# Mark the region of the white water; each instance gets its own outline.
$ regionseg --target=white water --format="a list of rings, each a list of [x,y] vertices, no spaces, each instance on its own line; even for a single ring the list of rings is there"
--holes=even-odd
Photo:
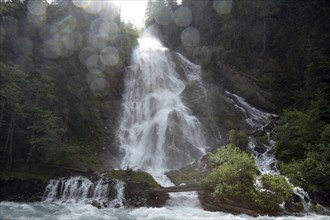
[[[256,142],[254,137],[252,136],[249,137],[248,147],[253,154],[254,155],[255,163],[261,174],[267,174],[276,176],[281,175],[277,167],[277,161],[274,154],[275,141],[271,140],[269,131],[265,131],[267,136],[267,143],[263,143],[264,152],[259,152],[255,150],[256,146]],[[266,123],[270,122],[270,118],[272,114],[264,112],[253,107],[248,104],[243,98],[239,96],[226,91],[226,94],[230,97],[232,101],[234,106],[242,111],[246,117],[246,121],[252,128],[256,129],[260,128],[264,128]],[[292,188],[294,194],[295,194],[299,197],[304,208],[304,211],[308,212],[311,205],[309,196],[307,192],[300,187],[293,185],[287,177],[284,178]],[[257,178],[256,185],[261,185]]]
[[[124,204],[124,191],[125,183],[119,180],[116,180],[110,183],[108,181],[101,179],[94,183],[86,177],[78,176],[65,179],[63,178],[55,180],[50,180],[48,185],[45,190],[44,196],[44,200],[46,203],[69,204],[90,204],[94,201],[97,201],[101,206],[106,207],[122,207]],[[113,188],[115,196],[113,200],[109,201],[110,193],[111,188]]]
[[[181,207],[179,206],[174,207],[152,208],[139,208],[135,209],[119,208],[120,209],[112,208],[108,208],[98,209],[90,205],[76,204],[62,204],[41,202],[35,203],[26,203],[0,202],[0,218],[4,220],[7,219],[20,219],[25,220],[29,219],[56,220],[112,220],[180,220],[184,219],[189,220],[266,220],[330,220],[329,216],[317,215],[312,214],[300,217],[292,216],[274,217],[262,216],[255,218],[244,215],[238,215],[236,216],[231,214],[219,212],[210,212],[202,210],[198,208]]]
[[[180,54],[175,54],[175,61],[171,52],[160,44],[156,39],[150,38],[141,38],[138,46],[132,56],[133,62],[125,80],[125,91],[123,101],[123,114],[118,134],[122,149],[125,155],[122,162],[122,168],[130,167],[143,170],[151,173],[159,184],[163,186],[171,186],[175,185],[162,173],[170,169],[178,169],[193,162],[205,154],[205,142],[203,134],[203,128],[197,118],[192,115],[190,110],[183,103],[181,96],[187,82],[193,80],[199,82],[204,91],[200,79],[200,66],[196,65],[192,63]],[[173,208],[180,207],[200,208],[197,192],[183,192],[181,193],[170,193],[170,198],[165,206]],[[178,64],[183,71],[180,75],[175,68]]]
[[[192,115],[190,110],[185,106],[182,100],[181,95],[188,80],[194,80],[198,75],[200,68],[180,55],[175,57],[180,61],[176,63],[183,65],[184,75],[178,73],[175,68],[176,64],[170,51],[153,38],[140,38],[139,45],[135,50],[132,56],[132,63],[125,79],[125,92],[123,98],[123,112],[118,134],[121,149],[124,155],[121,167],[125,169],[129,167],[146,171],[155,175],[160,174],[169,169],[178,169],[193,162],[205,154],[205,140],[203,134],[203,128],[197,118]]]
[[[123,159],[122,168],[126,169],[128,167],[149,171],[153,174],[158,182],[165,186],[173,184],[162,173],[168,169],[179,168],[201,157],[205,152],[205,141],[203,137],[203,129],[199,122],[183,104],[180,95],[184,88],[186,81],[180,77],[174,68],[175,63],[171,58],[170,53],[156,41],[143,41],[133,56],[134,61],[126,80],[126,91],[124,97],[122,122],[118,133],[124,155]],[[57,219],[66,220],[70,219],[139,220],[143,219],[158,220],[179,220],[183,219],[192,220],[236,220],[249,219],[272,220],[330,220],[329,216],[311,214],[300,217],[291,216],[275,217],[262,216],[255,218],[245,215],[236,215],[220,212],[210,212],[202,210],[195,192],[188,192],[171,194],[171,198],[163,208],[144,208],[131,209],[122,207],[125,201],[123,200],[124,186],[123,182],[117,182],[115,188],[117,193],[115,199],[111,201],[107,208],[98,209],[90,204],[92,200],[104,201],[104,195],[107,191],[105,184],[98,183],[94,184],[89,180],[77,178],[66,180],[70,183],[70,187],[61,180],[51,181],[47,189],[46,202],[28,203],[0,202],[0,219],[43,219],[48,220]],[[187,80],[197,80],[199,67],[191,63],[179,54],[180,62],[183,67]],[[257,110],[253,109],[245,114],[251,116],[251,126],[259,120],[253,113]],[[62,186],[58,193],[58,187],[61,181]],[[118,204],[123,208],[114,208]]]

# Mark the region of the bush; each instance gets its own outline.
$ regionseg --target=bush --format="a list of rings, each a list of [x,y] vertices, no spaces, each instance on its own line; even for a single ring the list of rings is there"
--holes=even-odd
[[[242,151],[233,144],[229,144],[220,148],[214,153],[207,156],[209,164],[213,168],[211,172],[202,182],[203,186],[209,188],[213,191],[211,196],[216,199],[222,199],[226,197],[233,199],[243,199],[250,196],[251,193],[254,189],[253,181],[256,176],[258,171],[255,166],[252,158],[249,154]]]
[[[237,201],[245,205],[243,206],[252,207],[267,212],[279,211],[281,209],[279,204],[280,204],[291,199],[292,193],[291,187],[282,176],[263,175],[258,177],[258,171],[250,154],[247,153],[241,150],[233,144],[229,144],[220,148],[215,152],[207,155],[208,165],[212,169],[209,175],[203,179],[202,184],[205,192],[209,194],[212,199],[217,202],[223,201],[226,199]]]
[[[276,211],[280,209],[279,204],[284,203],[282,202],[291,200],[293,191],[291,187],[288,183],[283,176],[262,175],[260,179],[261,179],[262,189],[258,190],[256,200],[257,204],[265,210],[269,210]]]

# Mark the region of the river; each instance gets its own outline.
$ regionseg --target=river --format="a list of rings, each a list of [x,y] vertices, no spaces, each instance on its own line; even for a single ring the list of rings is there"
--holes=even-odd
[[[329,216],[310,214],[301,217],[291,216],[274,217],[262,216],[255,218],[244,215],[238,215],[236,216],[231,214],[219,212],[211,212],[205,211],[197,207],[168,206],[161,208],[147,208],[145,207],[136,209],[124,208],[107,208],[99,209],[91,205],[76,203],[77,204],[57,203],[40,202],[32,203],[0,202],[0,217],[2,220],[19,219],[40,219],[51,220],[55,219],[62,220],[74,219],[85,220],[95,220],[99,219],[110,220],[142,220],[146,219],[155,220],[178,220],[185,219],[190,220],[194,219],[213,220],[252,219],[269,220],[273,219],[286,220],[330,220]]]

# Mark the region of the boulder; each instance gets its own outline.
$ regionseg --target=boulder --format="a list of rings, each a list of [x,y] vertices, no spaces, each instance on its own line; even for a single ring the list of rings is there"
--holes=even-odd
[[[250,204],[245,204],[241,201],[233,200],[225,198],[220,201],[216,201],[212,198],[208,195],[210,194],[204,191],[200,191],[199,194],[199,198],[202,206],[204,210],[211,211],[219,211],[234,214],[236,215],[241,214],[245,214],[250,216],[257,217],[261,215],[280,216],[284,215],[286,213],[282,212],[271,212],[273,213],[266,212],[255,207],[248,205]]]
[[[95,200],[93,200],[91,204],[93,206],[99,209],[103,206],[100,204],[101,203]]]
[[[134,171],[130,169],[127,170],[112,170],[105,173],[105,176],[111,179],[120,179],[126,183],[124,193],[125,200],[128,207],[162,207],[166,202],[169,198],[168,193],[164,192],[154,192],[153,189],[162,187],[155,181],[151,175],[145,172]]]

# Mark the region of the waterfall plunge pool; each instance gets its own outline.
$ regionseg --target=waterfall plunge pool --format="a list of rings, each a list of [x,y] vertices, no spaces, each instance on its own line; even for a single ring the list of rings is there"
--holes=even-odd
[[[144,219],[155,220],[179,220],[183,219],[192,220],[233,220],[238,219],[242,220],[249,219],[272,220],[278,219],[279,220],[329,220],[330,216],[310,214],[301,217],[293,216],[270,217],[266,216],[261,216],[256,218],[245,215],[236,215],[220,212],[213,212],[205,211],[200,208],[196,207],[168,206],[160,208],[146,208],[146,207],[134,209],[128,208],[105,208],[99,209],[91,205],[76,203],[69,204],[67,203],[54,203],[44,202],[26,203],[4,202],[0,202],[0,219],[6,220],[13,219],[38,219],[51,220],[55,219],[64,220],[72,219],[87,220],[95,220],[99,219],[110,220],[140,220]]]

